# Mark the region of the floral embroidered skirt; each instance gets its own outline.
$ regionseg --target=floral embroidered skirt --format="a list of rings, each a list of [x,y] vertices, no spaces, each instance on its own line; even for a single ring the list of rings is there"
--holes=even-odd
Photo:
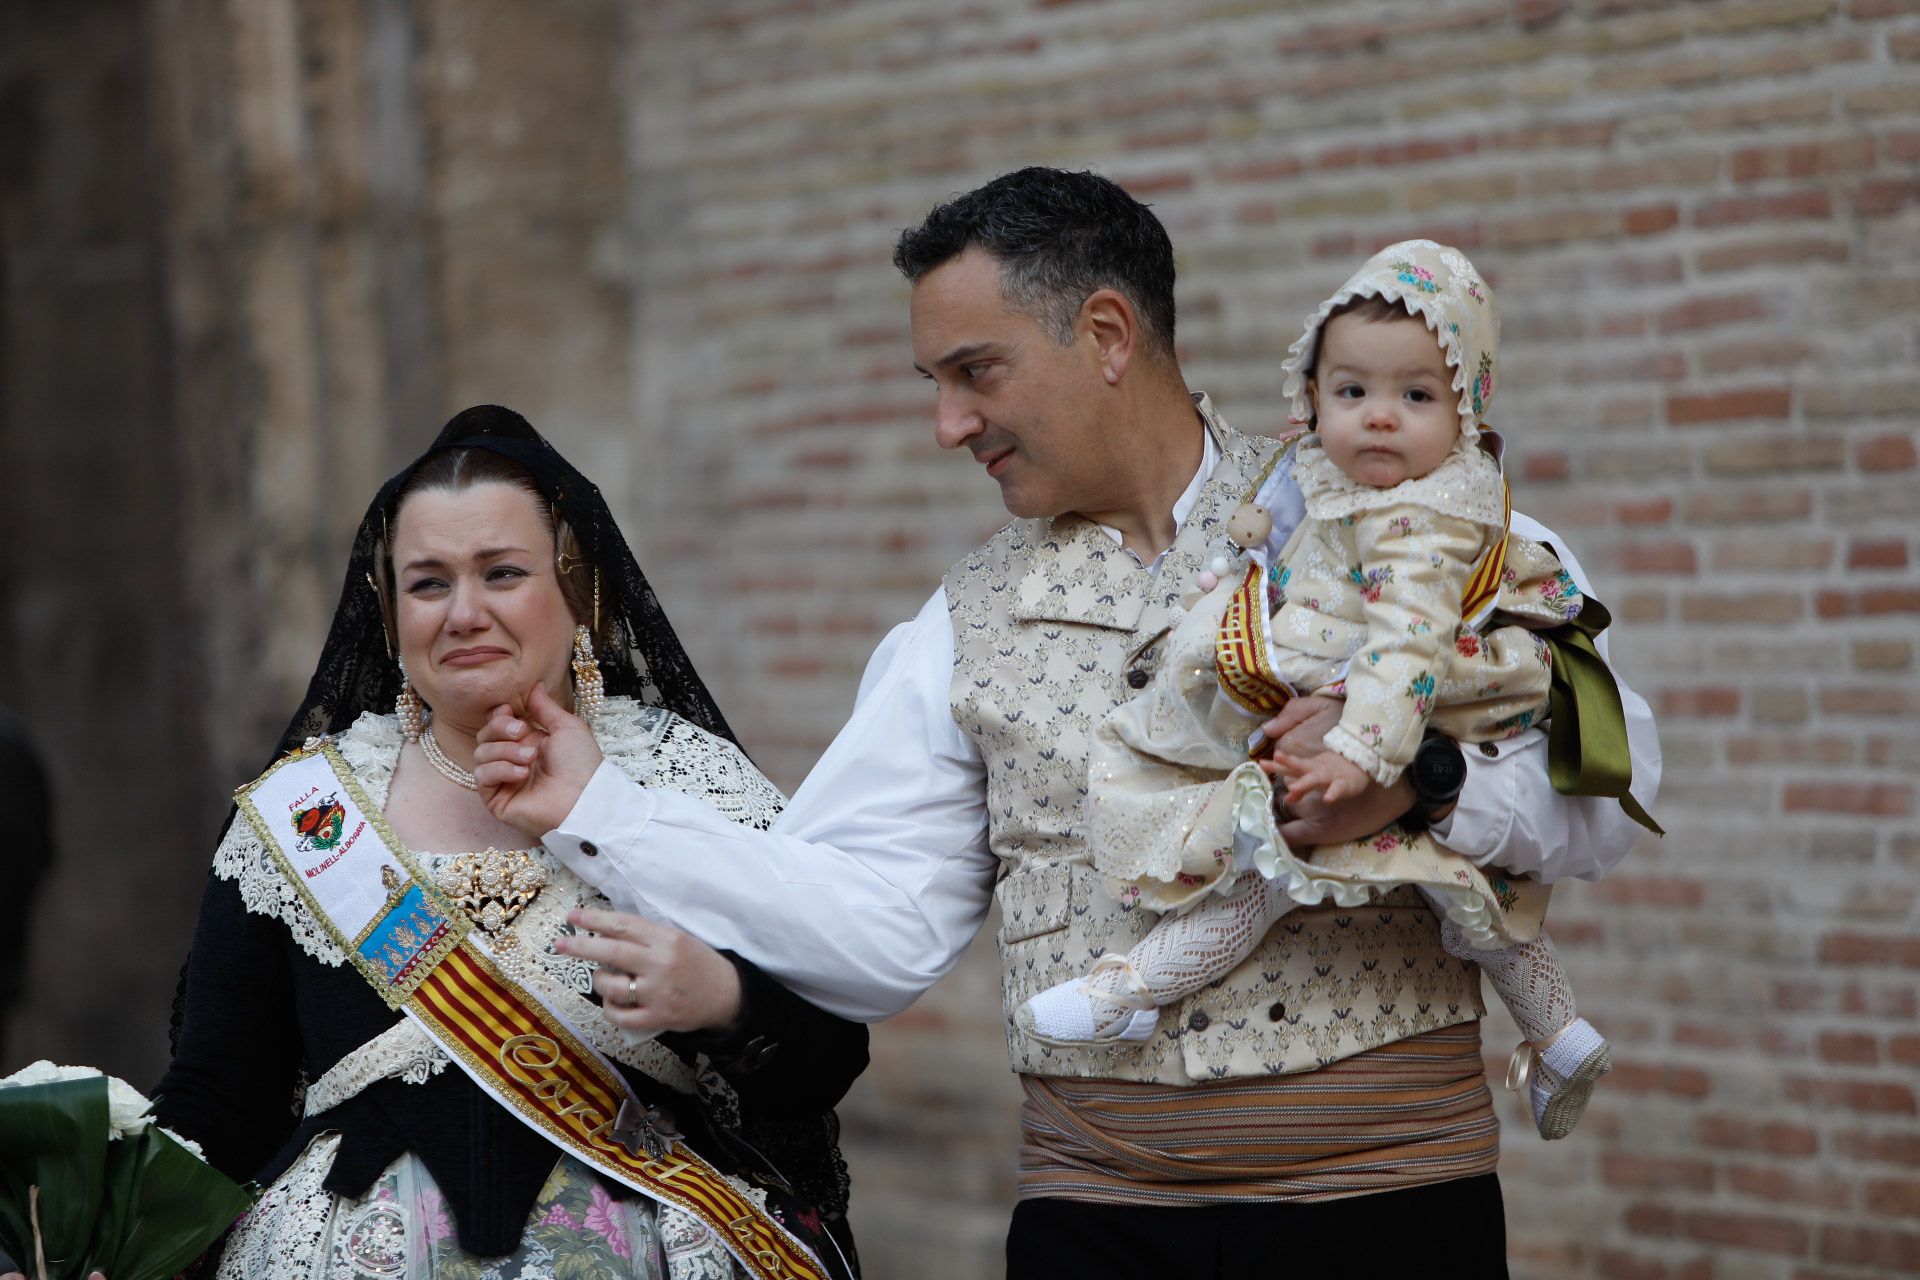
[[[730,1254],[705,1225],[678,1210],[641,1199],[615,1201],[596,1175],[570,1156],[561,1155],[540,1193],[516,1251],[503,1257],[479,1258],[460,1249],[449,1209],[423,1162],[408,1153],[387,1168],[363,1197],[349,1200],[322,1189],[340,1142],[337,1134],[322,1134],[232,1229],[217,1280],[271,1276],[279,1280],[602,1280],[731,1280],[740,1273]]]

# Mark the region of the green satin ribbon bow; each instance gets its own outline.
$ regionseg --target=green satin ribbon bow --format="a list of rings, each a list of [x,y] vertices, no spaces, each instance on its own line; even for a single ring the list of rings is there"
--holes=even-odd
[[[1559,794],[1616,797],[1627,814],[1654,834],[1666,834],[1630,793],[1632,766],[1623,711],[1616,683],[1593,641],[1611,622],[1609,611],[1596,599],[1585,595],[1580,613],[1566,624],[1540,633],[1550,646],[1552,659],[1549,735],[1549,776]]]

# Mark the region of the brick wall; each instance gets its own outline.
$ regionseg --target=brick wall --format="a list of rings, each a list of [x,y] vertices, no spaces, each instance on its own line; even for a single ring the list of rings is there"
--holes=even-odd
[[[868,2],[655,5],[631,26],[630,105],[640,353],[635,514],[654,572],[759,757],[791,785],[843,713],[869,645],[924,600],[944,565],[1001,519],[991,485],[930,445],[931,396],[909,368],[904,287],[886,266],[893,236],[939,198],[1025,162],[1097,167],[1155,205],[1180,251],[1180,341],[1189,378],[1245,428],[1280,425],[1278,360],[1306,311],[1375,246],[1427,234],[1468,250],[1499,290],[1507,335],[1499,420],[1513,438],[1517,503],[1563,533],[1619,620],[1615,660],[1660,710],[1669,779],[1657,811],[1668,828],[1603,885],[1564,888],[1553,915],[1587,1011],[1616,1039],[1619,1065],[1571,1142],[1542,1145],[1512,1100],[1501,1100],[1515,1274],[1535,1276],[1852,1276],[1920,1269],[1916,878],[1916,675],[1916,299],[1920,299],[1920,7],[1883,0],[1301,4],[977,3],[946,10]],[[1011,1165],[1012,1093],[1000,1071],[990,942],[906,1016],[876,1030],[876,1066],[851,1106],[858,1226],[879,1274],[993,1275]],[[1515,1036],[1499,1014],[1488,1025],[1490,1060]]]

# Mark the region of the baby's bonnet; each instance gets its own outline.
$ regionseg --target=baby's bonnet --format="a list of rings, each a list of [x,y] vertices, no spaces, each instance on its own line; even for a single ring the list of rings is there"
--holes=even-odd
[[[1323,327],[1331,312],[1355,299],[1371,296],[1398,302],[1423,320],[1438,340],[1452,375],[1452,388],[1457,392],[1462,441],[1470,449],[1482,425],[1497,384],[1498,312],[1491,291],[1472,264],[1459,250],[1420,238],[1392,244],[1374,255],[1320,306],[1288,353],[1283,392],[1290,399],[1292,419],[1304,425],[1310,418],[1305,372],[1314,366]]]

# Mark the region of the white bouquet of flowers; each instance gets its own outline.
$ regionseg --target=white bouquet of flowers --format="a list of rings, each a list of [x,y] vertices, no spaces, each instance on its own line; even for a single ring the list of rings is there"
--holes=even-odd
[[[122,1081],[91,1068],[58,1066],[42,1060],[0,1081],[0,1245],[35,1280],[67,1280],[103,1270],[112,1280],[166,1280],[203,1252],[252,1203],[252,1194],[206,1164],[197,1146],[150,1122],[150,1101]]]

